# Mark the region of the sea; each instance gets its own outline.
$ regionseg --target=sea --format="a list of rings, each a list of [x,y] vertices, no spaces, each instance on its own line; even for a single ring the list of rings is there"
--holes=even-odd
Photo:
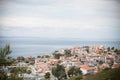
[[[114,47],[118,49],[120,49],[120,41],[118,40],[87,40],[75,39],[59,38],[48,38],[32,37],[8,37],[0,36],[0,48],[4,48],[6,44],[9,44],[11,48],[12,53],[8,56],[15,57],[22,56],[26,57],[31,56],[35,57],[40,56],[46,54],[52,54],[54,51],[59,50],[65,49],[67,48],[71,48],[77,46],[81,46],[79,47],[86,46],[95,46],[95,45],[97,46],[102,45],[107,48],[108,47]]]

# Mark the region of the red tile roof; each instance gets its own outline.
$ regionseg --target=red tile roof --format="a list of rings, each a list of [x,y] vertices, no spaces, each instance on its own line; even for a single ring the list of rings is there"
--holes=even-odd
[[[94,69],[86,65],[82,65],[81,68],[82,69],[89,70],[91,70]]]

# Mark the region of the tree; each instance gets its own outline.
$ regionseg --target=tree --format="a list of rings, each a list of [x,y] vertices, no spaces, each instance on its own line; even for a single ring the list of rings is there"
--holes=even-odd
[[[21,57],[21,61],[25,61],[25,59],[22,55]]]
[[[41,58],[41,56],[37,56],[37,58]]]
[[[110,51],[110,47],[109,48],[108,46],[107,51]]]
[[[7,80],[7,76],[2,69],[1,71],[0,69],[0,80]]]
[[[12,68],[10,72],[12,75],[13,76],[11,77],[18,78],[19,69],[17,68]]]
[[[74,75],[75,71],[75,67],[71,67],[68,71],[68,76],[70,77]]]
[[[10,49],[10,45],[6,45],[4,48],[0,48],[0,66],[5,66],[10,65],[14,62],[10,60],[11,58],[7,56],[12,52]],[[9,79],[6,74],[3,69],[4,68],[0,69],[3,70],[3,73],[0,73],[1,74],[3,75],[2,79],[0,75],[0,80],[22,80],[24,79],[17,76],[19,75],[17,75],[19,71],[18,68],[14,68],[10,71],[12,74]],[[7,60],[5,59],[9,59],[9,61]]]
[[[115,49],[114,51],[116,54],[120,54],[120,50],[119,49]]]
[[[7,45],[3,48],[0,48],[0,59],[5,59],[7,55],[9,55],[11,52],[10,47],[11,46]]]
[[[52,68],[52,74],[56,77],[57,77],[58,80],[65,79],[67,78],[64,66],[58,64],[56,67]]]
[[[120,54],[120,50],[118,50],[117,49],[116,54]]]
[[[17,58],[18,62],[24,61],[26,59],[22,56],[18,56]]]
[[[120,76],[119,78],[120,74],[120,67],[118,68],[112,69],[110,68],[103,70],[93,75],[86,75],[83,80],[97,80],[95,79],[100,80],[120,80]]]
[[[59,59],[61,55],[62,56],[63,55],[59,53],[55,54],[57,53],[53,54],[54,56],[54,58]]]
[[[117,53],[118,51],[118,49],[115,49],[114,52]]]
[[[12,64],[12,61],[7,61],[6,58],[11,52],[10,47],[11,46],[7,45],[3,48],[0,48],[0,66],[6,66]]]
[[[100,61],[98,61],[100,65],[104,63],[101,59]]]
[[[23,75],[21,74],[26,73],[30,74],[31,72],[32,71],[28,70],[24,67],[25,68],[12,68],[10,72],[12,74],[11,77],[13,80],[23,80],[23,78],[18,76],[19,75]]]
[[[86,49],[87,53],[91,52],[89,50],[89,48]]]
[[[82,78],[82,76],[81,75],[77,75],[77,76],[70,77],[70,79],[68,80],[81,80]]]
[[[111,50],[114,50],[114,47],[112,47]]]
[[[72,67],[68,70],[68,75],[69,77],[73,76],[82,75],[82,70],[81,72],[80,68],[78,68],[74,66]]]
[[[29,74],[31,73],[31,70],[28,70],[26,71],[28,75]]]
[[[63,54],[67,57],[68,57],[72,56],[71,51],[67,49],[63,51],[66,52]]]
[[[50,80],[50,72],[46,72],[48,73],[45,73],[44,77],[46,78],[44,79]]]

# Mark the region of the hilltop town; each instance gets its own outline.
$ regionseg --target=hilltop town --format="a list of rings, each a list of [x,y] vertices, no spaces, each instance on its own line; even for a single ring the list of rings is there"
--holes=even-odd
[[[36,58],[31,56],[25,58],[21,56],[22,57],[17,57],[14,61],[10,66],[2,66],[1,69],[8,70],[14,68],[18,68],[23,69],[24,67],[27,71],[27,73],[22,73],[20,76],[18,72],[18,77],[21,77],[25,79],[23,80],[47,80],[45,79],[49,78],[49,80],[57,80],[55,79],[62,80],[68,80],[68,79],[72,80],[74,79],[70,79],[70,76],[66,76],[66,78],[64,78],[64,75],[62,79],[56,78],[58,77],[54,74],[53,69],[60,65],[63,66],[65,71],[64,72],[69,72],[69,70],[73,67],[74,67],[80,70],[83,76],[86,75],[90,74],[94,74],[98,73],[103,70],[109,68],[113,69],[118,68],[120,67],[120,50],[115,49],[114,47],[110,48],[111,47],[106,48],[103,46],[85,46],[81,47],[77,46],[78,47],[69,48],[61,50],[54,51],[54,52],[50,54],[46,54],[41,56],[37,56]],[[11,73],[6,71],[8,77],[9,76],[10,78]],[[45,77],[46,73],[49,73],[48,77]],[[10,58],[5,59],[8,61],[9,61],[12,59]],[[69,73],[65,73],[67,74]],[[77,80],[76,78],[75,80]],[[12,60],[13,62],[13,59]]]

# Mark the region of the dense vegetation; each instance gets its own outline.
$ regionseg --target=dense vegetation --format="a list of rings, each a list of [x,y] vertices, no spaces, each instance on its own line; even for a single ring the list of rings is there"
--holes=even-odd
[[[52,73],[58,80],[65,79],[67,78],[66,71],[65,73],[65,68],[61,65],[57,65],[56,67],[52,68]]]
[[[118,68],[112,69],[108,68],[106,69],[105,69],[102,71],[94,75],[85,75],[84,79],[82,80],[120,80],[120,68]]]
[[[50,72],[46,72],[48,73],[45,73],[44,77],[46,78],[44,79],[50,80],[50,74],[51,76]]]
[[[11,64],[13,62],[9,60],[8,62],[6,59],[6,58],[11,52],[10,47],[11,46],[7,45],[3,48],[0,48],[0,66],[6,66]]]
[[[64,67],[65,66],[59,65],[55,66],[57,67],[52,68],[52,74],[59,80],[82,80],[82,73],[80,69],[81,68],[74,67],[76,66],[71,67],[67,72]],[[46,75],[47,75],[47,74],[46,73]]]
[[[3,68],[6,66],[8,66],[12,64],[14,62],[13,59],[9,58],[8,56],[11,52],[10,47],[11,46],[7,45],[3,48],[0,48],[0,80],[23,80],[22,76],[21,78],[19,77],[18,76],[19,73],[21,72],[22,73],[26,72],[26,69],[22,69],[16,68],[11,69],[10,73],[11,71],[11,76],[8,77],[6,73]]]
[[[82,72],[80,69],[81,68],[78,68],[74,66],[70,68],[67,73],[69,78],[69,80],[82,80],[82,75],[83,77]]]

